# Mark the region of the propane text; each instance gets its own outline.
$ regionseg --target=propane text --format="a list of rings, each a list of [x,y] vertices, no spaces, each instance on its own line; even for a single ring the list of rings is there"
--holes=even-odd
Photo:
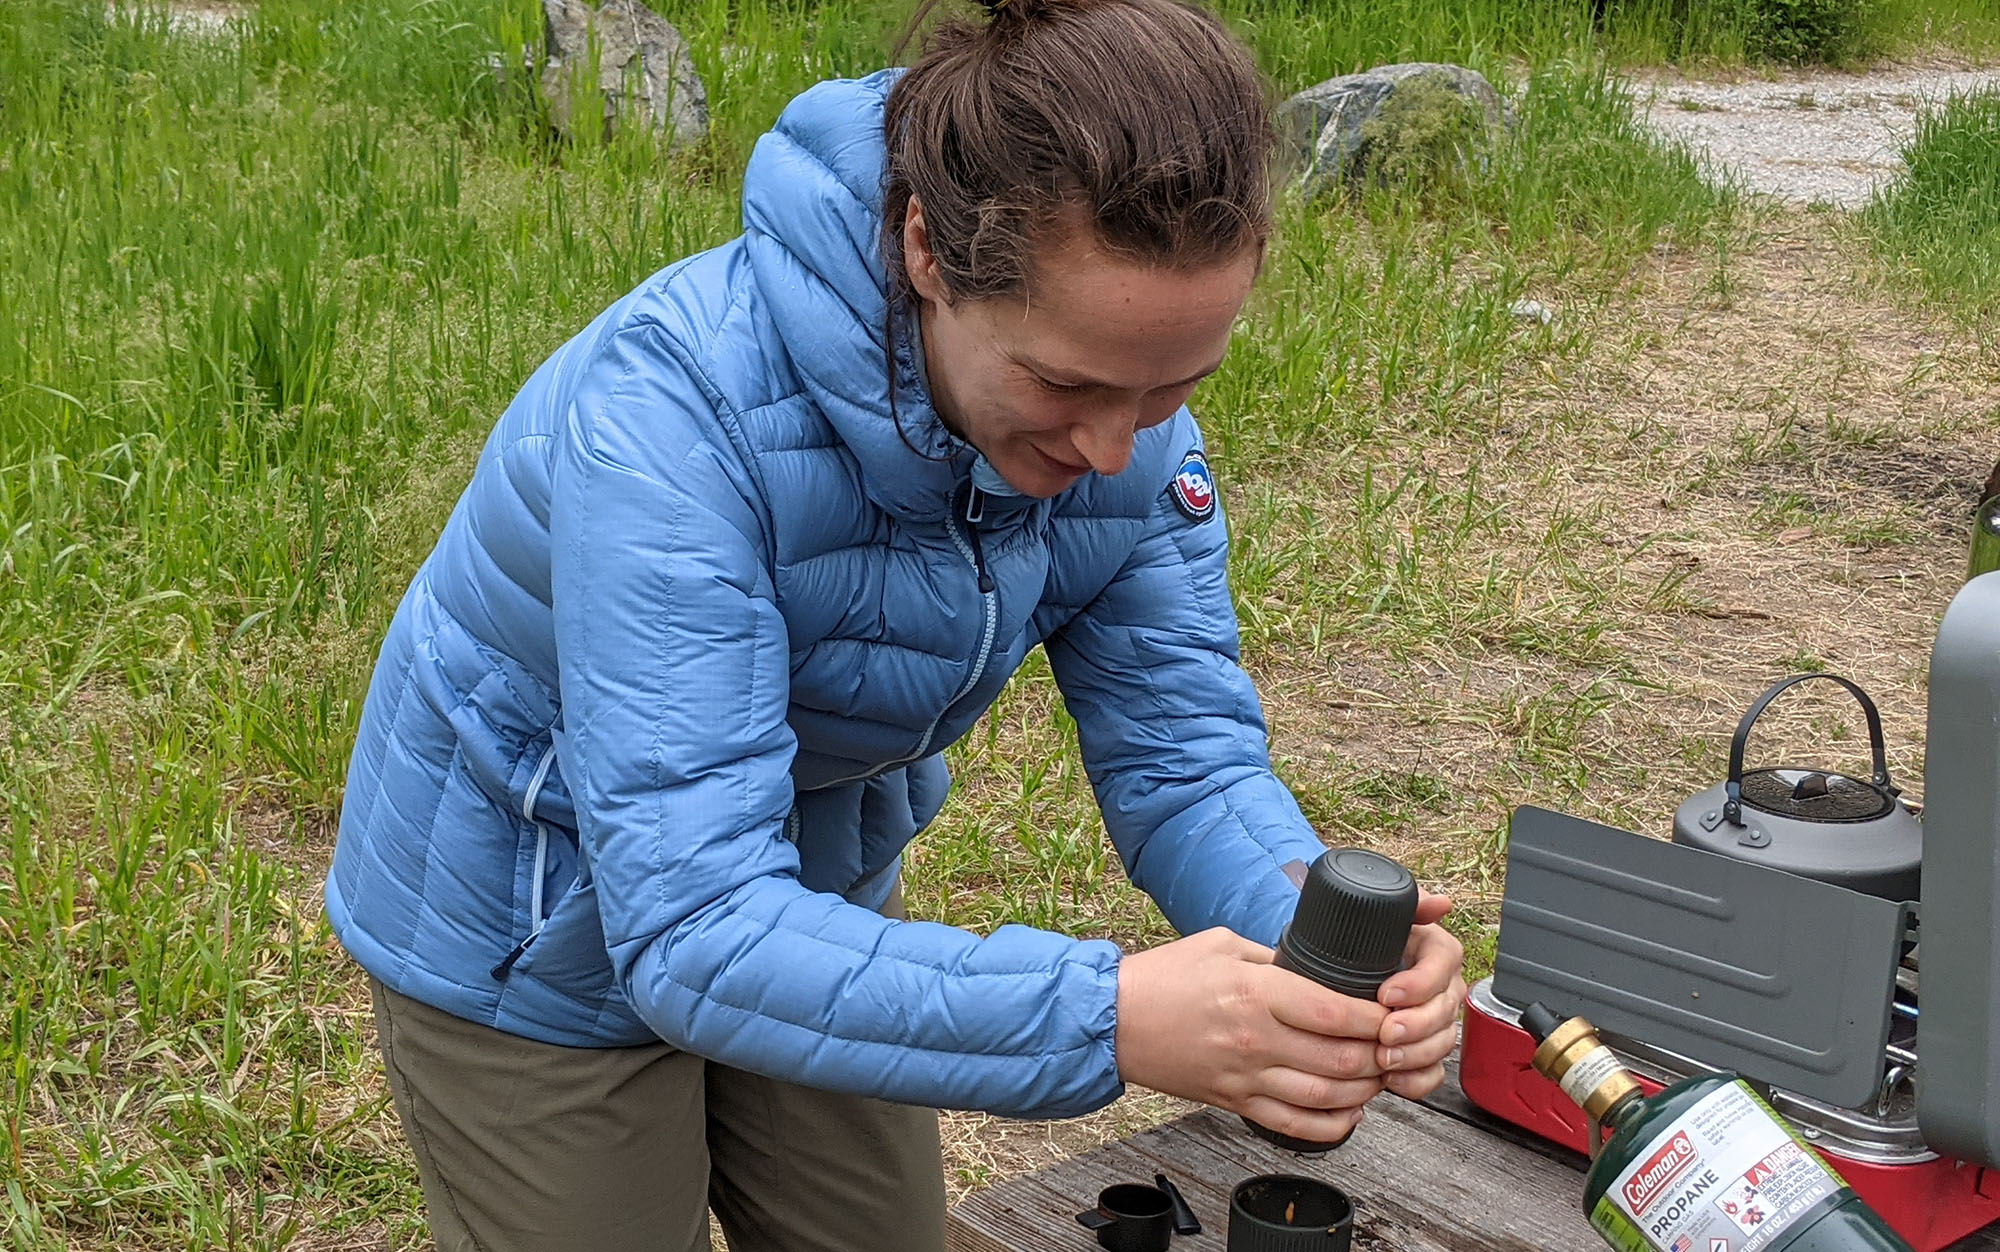
[[[1649,1232],[1658,1237],[1681,1221],[1696,1202],[1712,1189],[1718,1187],[1722,1180],[1714,1169],[1704,1167],[1680,1186],[1671,1201],[1658,1208],[1651,1216]]]

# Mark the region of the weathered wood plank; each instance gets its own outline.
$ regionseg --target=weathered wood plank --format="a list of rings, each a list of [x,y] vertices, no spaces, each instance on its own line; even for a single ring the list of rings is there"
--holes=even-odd
[[[1495,1123],[1465,1102],[1454,1075],[1437,1096],[1423,1104],[1378,1099],[1349,1144],[1321,1158],[1304,1158],[1280,1151],[1253,1137],[1235,1118],[1208,1109],[973,1194],[950,1211],[947,1246],[950,1252],[1076,1252],[1096,1245],[1073,1217],[1094,1204],[1099,1189],[1120,1182],[1150,1182],[1155,1171],[1174,1179],[1205,1227],[1203,1235],[1175,1239],[1175,1252],[1223,1252],[1228,1192],[1246,1176],[1269,1172],[1299,1173],[1324,1179],[1353,1195],[1358,1208],[1355,1247],[1373,1252],[1578,1252],[1603,1246],[1579,1213],[1582,1157],[1539,1141],[1525,1142],[1494,1132]],[[1947,1252],[2000,1252],[2000,1229],[1990,1228],[1955,1245]]]
[[[1073,1218],[1106,1186],[1123,1181],[1150,1181],[1154,1172],[1166,1172],[1181,1188],[1205,1227],[1204,1235],[1176,1240],[1178,1252],[1222,1252],[1229,1190],[1245,1176],[1268,1172],[1300,1173],[1324,1179],[1347,1191],[1357,1203],[1356,1246],[1396,1252],[1534,1252],[1588,1248],[1595,1239],[1576,1208],[1581,1184],[1574,1172],[1423,1106],[1390,1099],[1372,1107],[1361,1128],[1344,1148],[1321,1158],[1304,1158],[1280,1151],[1251,1136],[1236,1119],[1207,1110],[970,1196],[952,1211],[949,1247],[955,1252],[1073,1252],[1092,1244]]]

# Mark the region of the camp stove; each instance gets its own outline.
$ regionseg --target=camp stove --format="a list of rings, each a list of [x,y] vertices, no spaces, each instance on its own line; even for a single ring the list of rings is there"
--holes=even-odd
[[[2000,1118],[2000,652],[2000,572],[1968,582],[1944,616],[1932,655],[1923,821],[1919,822],[1888,775],[1879,715],[1862,689],[1834,675],[1798,675],[1767,690],[1745,714],[1732,741],[1728,779],[1679,807],[1671,844],[1533,807],[1514,812],[1494,976],[1473,987],[1465,1018],[1460,1077],[1466,1096],[1486,1112],[1575,1150],[1588,1150],[1592,1130],[1580,1109],[1531,1066],[1536,1043],[1520,1024],[1520,1009],[1538,999],[1562,1014],[1586,1015],[1650,1092],[1686,1077],[1721,1071],[1740,1073],[1917,1252],[1934,1252],[2000,1218]],[[1837,682],[1859,702],[1868,724],[1873,772],[1866,780],[1816,768],[1745,768],[1750,734],[1767,705],[1796,684],[1815,679]]]

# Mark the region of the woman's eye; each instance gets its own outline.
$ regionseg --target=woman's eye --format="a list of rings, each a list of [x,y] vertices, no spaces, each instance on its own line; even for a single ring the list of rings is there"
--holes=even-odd
[[[1075,394],[1086,390],[1082,385],[1058,383],[1036,374],[1034,379],[1042,389],[1055,394]]]

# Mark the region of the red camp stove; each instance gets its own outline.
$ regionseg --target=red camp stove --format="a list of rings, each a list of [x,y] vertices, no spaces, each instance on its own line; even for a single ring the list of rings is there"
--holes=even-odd
[[[1486,1112],[1576,1151],[1588,1150],[1592,1131],[1582,1111],[1531,1065],[1536,1044],[1520,1024],[1520,1009],[1539,999],[1560,1014],[1584,1014],[1651,1092],[1686,1077],[1721,1071],[1740,1073],[1917,1252],[1934,1252],[2000,1218],[2000,1102],[2000,923],[2000,573],[1969,582],[1945,616],[1932,657],[1924,814],[1920,823],[1888,776],[1878,712],[1858,686],[1831,675],[1800,675],[1773,686],[1744,715],[1731,746],[1728,780],[1680,805],[1671,844],[1533,807],[1513,814],[1495,974],[1473,988],[1465,1019],[1460,1076],[1465,1095]],[[1759,715],[1780,692],[1809,678],[1839,682],[1867,715],[1873,771],[1865,780],[1818,768],[1744,768],[1746,744]]]
[[[1941,1156],[1927,1147],[1918,1125],[1906,1069],[1915,1062],[1891,1061],[1884,1075],[1906,1071],[1872,1108],[1848,1110],[1773,1088],[1764,1089],[1765,1098],[1872,1208],[1919,1252],[1934,1252],[2000,1219],[2000,1171]],[[1588,1127],[1583,1111],[1531,1067],[1536,1044],[1519,1024],[1519,1012],[1494,997],[1490,978],[1473,987],[1464,1021],[1460,1079],[1467,1097],[1487,1112],[1578,1152],[1588,1151]],[[1711,1068],[1668,1051],[1606,1034],[1606,1041],[1640,1080],[1648,1095],[1681,1078],[1711,1072]]]

